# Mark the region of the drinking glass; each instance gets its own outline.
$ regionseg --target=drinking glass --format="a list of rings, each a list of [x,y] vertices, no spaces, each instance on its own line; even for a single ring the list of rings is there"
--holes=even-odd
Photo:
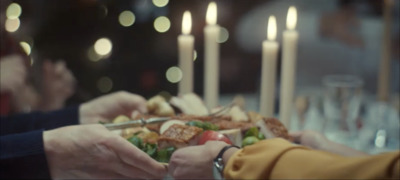
[[[352,141],[357,137],[359,120],[360,109],[362,101],[362,94],[363,80],[357,76],[349,75],[329,75],[322,78],[323,87],[323,111],[325,120],[323,130],[324,134],[330,139],[350,146]]]

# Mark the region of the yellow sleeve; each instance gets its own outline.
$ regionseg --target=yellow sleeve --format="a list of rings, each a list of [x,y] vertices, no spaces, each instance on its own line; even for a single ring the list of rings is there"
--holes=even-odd
[[[258,142],[254,145],[248,146],[237,152],[229,159],[224,171],[224,175],[226,179],[373,179],[394,178],[398,179],[400,175],[400,152],[398,151],[376,155],[357,157],[346,157],[322,151],[313,150],[303,146],[294,145],[287,141],[279,138],[275,138]]]

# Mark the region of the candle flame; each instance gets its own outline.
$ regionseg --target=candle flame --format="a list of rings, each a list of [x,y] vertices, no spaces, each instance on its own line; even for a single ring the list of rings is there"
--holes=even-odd
[[[277,29],[276,19],[275,16],[270,16],[268,21],[268,25],[267,36],[268,40],[272,41],[276,39]]]
[[[186,35],[190,34],[192,24],[192,20],[190,11],[185,11],[183,15],[182,24],[182,33]]]
[[[208,6],[208,7],[206,15],[206,20],[207,24],[211,25],[215,25],[217,21],[217,6],[215,2],[210,2]]]
[[[287,29],[292,30],[294,30],[296,26],[297,20],[297,11],[295,7],[294,6],[290,6],[288,11],[287,18]]]

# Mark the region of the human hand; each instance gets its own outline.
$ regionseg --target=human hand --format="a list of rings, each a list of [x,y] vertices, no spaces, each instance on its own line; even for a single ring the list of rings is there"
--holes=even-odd
[[[64,106],[65,100],[72,96],[75,91],[76,81],[72,73],[66,66],[65,61],[59,61],[54,63],[46,59],[43,63],[43,91],[42,104],[44,110],[51,110],[58,109]]]
[[[318,132],[309,130],[307,130],[303,131],[291,132],[288,134],[292,137],[293,137],[295,143],[297,143],[301,145],[310,147],[314,149],[321,149],[331,140],[329,140],[322,134]]]
[[[25,84],[26,77],[27,71],[23,61],[24,61],[22,57],[17,55],[12,55],[10,56],[2,57],[2,59],[0,62],[0,70],[1,74],[0,79],[0,90],[1,92],[8,91],[14,92],[18,89]]]
[[[332,141],[327,138],[322,134],[321,133],[309,130],[304,130],[306,131],[292,132],[288,134],[293,137],[295,142],[301,145],[307,146],[318,150],[321,150],[345,156],[362,156],[367,155],[369,154],[357,150],[336,142]]]
[[[227,143],[220,141],[208,141],[206,144],[198,146],[192,146],[184,148],[178,150],[173,153],[169,162],[168,170],[170,175],[175,179],[214,179],[213,174],[213,160],[218,154],[222,148],[228,145]],[[238,150],[235,148],[230,148],[223,154],[223,159],[226,164],[230,156]]]
[[[146,104],[146,100],[142,97],[138,95],[129,93],[124,91],[117,92],[107,95],[100,97],[88,102],[81,105],[79,110],[80,122],[82,124],[104,122],[109,122],[113,119],[119,115],[123,115],[131,117],[132,113],[138,112],[141,113],[146,113],[147,111]]]
[[[112,133],[103,126],[99,124],[93,124],[91,125],[85,125],[69,126],[44,132],[43,137],[44,147],[49,168],[52,179],[160,179],[165,176],[167,172],[165,166],[154,160],[144,152],[137,148],[119,135]]]

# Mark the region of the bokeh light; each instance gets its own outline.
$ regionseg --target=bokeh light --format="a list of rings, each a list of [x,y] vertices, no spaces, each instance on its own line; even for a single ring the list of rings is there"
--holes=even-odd
[[[161,16],[157,18],[156,18],[154,22],[154,27],[156,31],[162,33],[167,32],[170,28],[171,24],[170,20],[166,17],[165,16]]]
[[[153,4],[157,7],[165,7],[167,4],[168,6],[169,0],[152,0]]]
[[[97,82],[97,86],[100,92],[105,93],[106,93],[112,90],[113,84],[113,83],[112,79],[106,76],[104,76],[100,78]]]
[[[176,83],[181,81],[182,77],[182,72],[180,68],[178,67],[175,66],[171,67],[167,70],[166,75],[167,80],[172,83]]]
[[[120,13],[119,18],[119,22],[122,26],[127,27],[132,26],[134,23],[136,18],[133,12],[129,11],[124,11]]]
[[[15,19],[19,18],[20,14],[21,16],[22,10],[22,9],[20,5],[16,3],[12,3],[7,7],[6,14],[7,18],[10,19]]]
[[[28,55],[32,54],[31,53],[31,47],[27,42],[23,41],[21,41],[20,44],[23,49],[26,53]]]
[[[195,49],[193,52],[193,60],[194,62],[197,58],[197,51]]]
[[[87,56],[90,61],[96,62],[102,59],[103,56],[102,56],[97,53],[96,52],[94,48],[94,46],[91,46],[88,50],[87,52]]]
[[[14,32],[18,30],[20,26],[20,22],[19,18],[15,18],[17,19],[7,19],[5,23],[5,27],[6,31],[10,32]]]
[[[229,32],[226,28],[222,27],[220,27],[220,34],[217,41],[218,43],[222,43],[226,42],[229,38]]]
[[[101,38],[97,40],[94,46],[94,49],[96,53],[102,56],[104,56],[110,53],[112,49],[112,44],[110,40],[111,39],[105,38]]]

